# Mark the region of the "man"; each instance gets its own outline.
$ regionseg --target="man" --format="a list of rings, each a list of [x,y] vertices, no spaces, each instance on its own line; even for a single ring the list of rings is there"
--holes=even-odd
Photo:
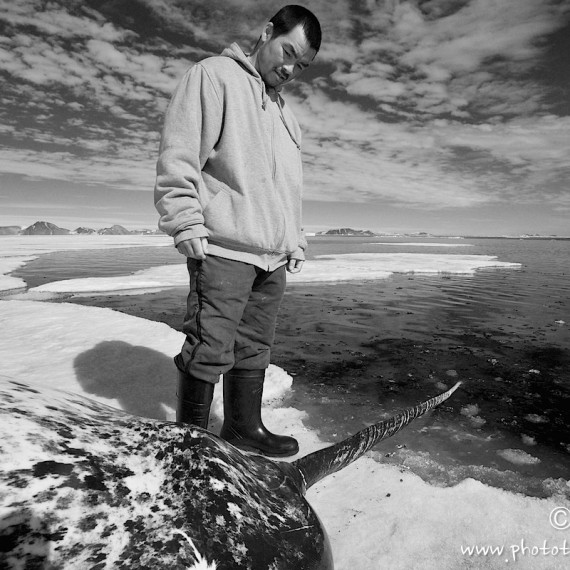
[[[207,428],[214,386],[223,373],[224,399],[224,421],[220,435],[235,446],[274,456],[288,456],[299,452],[296,439],[270,433],[261,422],[261,401],[263,384],[273,342],[277,313],[285,288],[285,270],[295,273],[302,269],[306,244],[301,228],[302,169],[300,151],[300,132],[297,122],[279,92],[282,85],[296,78],[313,60],[320,47],[321,33],[319,22],[309,9],[291,4],[281,9],[265,26],[253,51],[247,56],[235,42],[219,56],[207,58],[189,69],[175,92],[167,110],[157,167],[155,203],[160,216],[159,227],[173,236],[178,251],[186,256],[191,281],[183,330],[187,338],[175,362],[179,371],[177,421]]]

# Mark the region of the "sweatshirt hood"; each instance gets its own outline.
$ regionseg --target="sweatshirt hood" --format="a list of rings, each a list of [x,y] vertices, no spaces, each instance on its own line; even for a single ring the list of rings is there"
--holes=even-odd
[[[257,70],[249,59],[248,55],[244,53],[240,46],[234,42],[228,48],[224,49],[221,55],[235,60],[243,67],[245,71],[257,79],[262,87],[262,104],[264,105],[269,93],[274,92],[278,94],[282,87],[275,88],[267,86]]]
[[[261,76],[250,60],[247,54],[245,54],[239,45],[234,42],[227,48],[222,51],[221,56],[228,57],[234,60],[249,74],[260,84],[261,90],[261,106],[265,110],[270,95],[275,94],[276,103],[279,108],[281,119],[291,138],[300,151],[300,143],[295,136],[290,126],[287,122],[283,113],[283,102],[280,95],[281,86],[275,88],[266,85]]]

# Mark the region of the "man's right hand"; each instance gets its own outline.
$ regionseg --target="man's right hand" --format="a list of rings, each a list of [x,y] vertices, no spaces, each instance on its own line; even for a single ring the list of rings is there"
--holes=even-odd
[[[195,259],[205,259],[208,252],[208,241],[206,237],[200,237],[198,238],[194,238],[182,241],[176,246],[179,253],[187,257]]]

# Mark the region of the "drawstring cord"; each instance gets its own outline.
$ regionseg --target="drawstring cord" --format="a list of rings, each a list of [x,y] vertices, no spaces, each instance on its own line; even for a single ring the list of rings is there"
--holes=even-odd
[[[298,142],[295,138],[285,119],[282,106],[281,103],[281,99],[279,93],[277,93],[277,105],[279,109],[281,119],[290,137],[296,146],[298,150],[301,150],[300,144]]]
[[[279,89],[274,89],[276,96],[276,100],[280,115],[281,120],[287,131],[291,139],[294,143],[299,151],[301,150],[301,146],[293,134],[285,118],[281,102],[281,98],[279,94]],[[265,84],[263,80],[260,75],[256,72],[257,76],[261,85],[261,105],[263,110],[266,111],[266,103],[269,96],[266,89]],[[251,54],[245,54],[247,58]]]

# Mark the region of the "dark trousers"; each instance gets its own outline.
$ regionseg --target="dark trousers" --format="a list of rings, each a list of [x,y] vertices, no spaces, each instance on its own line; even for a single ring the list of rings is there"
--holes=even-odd
[[[256,370],[268,368],[270,360],[270,349],[274,340],[277,313],[284,293],[286,280],[285,265],[270,273],[252,265],[209,255],[205,260],[187,259],[187,265],[190,277],[190,291],[187,301],[187,311],[183,327],[186,339],[180,354],[176,359],[177,366],[195,378],[214,383],[219,381],[219,375],[227,372],[231,369]]]

